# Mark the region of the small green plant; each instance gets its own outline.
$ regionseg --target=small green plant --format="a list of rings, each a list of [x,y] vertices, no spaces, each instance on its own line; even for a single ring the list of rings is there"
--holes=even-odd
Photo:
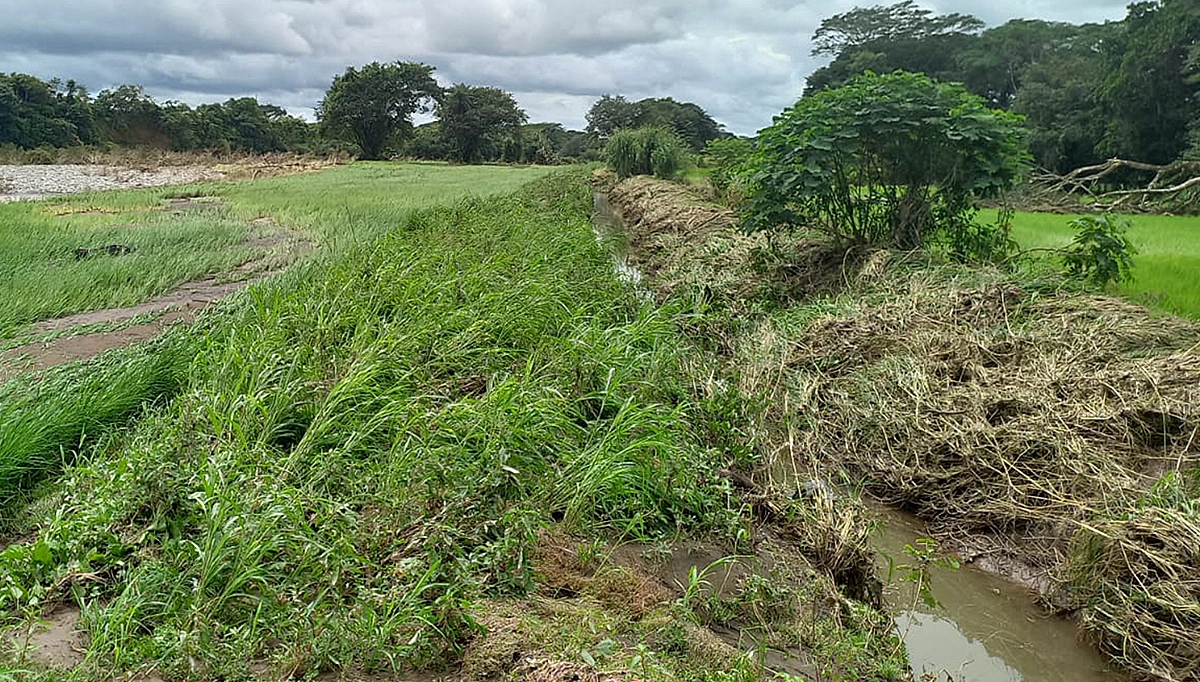
[[[660,127],[648,126],[640,128],[618,132],[610,138],[605,148],[605,158],[610,167],[622,178],[638,175],[651,175],[665,179],[672,179],[686,166],[687,154],[683,144],[672,131]]]
[[[1126,234],[1131,222],[1109,215],[1079,217],[1070,223],[1077,231],[1071,245],[1064,250],[1063,261],[1068,273],[1072,278],[1088,282],[1099,287],[1112,283],[1124,283],[1132,280],[1133,255],[1138,253]]]
[[[930,538],[917,538],[912,544],[905,543],[904,552],[911,563],[896,563],[892,557],[887,557],[889,567],[888,572],[888,580],[912,583],[915,587],[915,595],[929,608],[939,608],[941,605],[932,592],[931,570],[935,568],[958,570],[961,566],[956,558],[939,552],[937,542]]]

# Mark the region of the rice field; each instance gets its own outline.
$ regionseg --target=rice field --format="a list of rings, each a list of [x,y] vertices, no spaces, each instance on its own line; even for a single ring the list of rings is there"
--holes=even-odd
[[[1167,216],[1139,215],[1127,217],[1131,224],[1128,234],[1138,251],[1134,259],[1134,281],[1115,287],[1115,291],[1135,301],[1156,309],[1193,318],[1200,318],[1200,216]],[[1078,216],[1039,213],[1019,212],[1014,216],[1012,227],[1014,237],[1023,248],[1060,248],[1069,244],[1075,234],[1069,222]]]

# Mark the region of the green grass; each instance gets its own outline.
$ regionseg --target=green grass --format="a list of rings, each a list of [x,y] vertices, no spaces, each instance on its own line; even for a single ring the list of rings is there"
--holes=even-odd
[[[30,323],[83,311],[136,304],[200,276],[227,271],[259,254],[242,245],[250,233],[249,221],[267,214],[325,248],[340,248],[394,229],[409,211],[469,196],[507,192],[546,173],[548,169],[426,164],[359,163],[315,173],[262,180],[79,195],[40,203],[0,204],[0,288],[6,293],[0,300],[0,338],[10,337]],[[206,211],[162,212],[165,198],[183,195],[219,196],[223,202]],[[98,255],[77,260],[76,249],[92,249],[115,244],[132,247],[132,254],[114,256]]]
[[[629,539],[657,543],[701,534],[741,554],[750,535],[741,503],[719,471],[736,463],[722,439],[744,411],[677,329],[697,315],[651,304],[616,274],[590,223],[591,191],[583,171],[544,180],[514,195],[463,200],[451,206],[416,211],[386,166],[368,166],[348,173],[225,187],[231,211],[244,218],[263,212],[325,238],[326,255],[238,294],[191,327],[172,332],[174,390],[141,405],[134,423],[85,441],[58,481],[22,510],[16,531],[34,534],[0,553],[0,627],[26,625],[61,602],[80,604],[88,640],[85,664],[68,673],[39,671],[31,679],[100,682],[150,669],[163,680],[249,680],[264,663],[274,678],[311,678],[328,671],[353,675],[454,670],[494,642],[501,668],[540,654],[580,662],[583,653],[654,680],[750,680],[762,673],[748,657],[694,648],[697,609],[669,598],[644,619],[632,617],[608,585],[645,590],[644,579],[624,569],[582,574],[597,586],[580,599],[558,593],[535,562],[547,532],[587,539],[587,547],[609,549]],[[816,619],[807,636],[842,643],[823,665],[897,669],[898,648],[877,614],[810,606],[840,602],[814,577],[811,592],[771,588],[787,617]],[[522,649],[506,651],[502,603],[525,619]],[[412,168],[466,179],[460,188],[481,186],[465,170]],[[734,604],[755,615],[761,581]],[[0,646],[0,677],[8,665],[30,666]],[[33,414],[23,428],[36,436],[39,418]],[[368,175],[385,173],[372,194]],[[133,355],[114,366],[136,368]]]
[[[11,336],[25,324],[87,310],[136,304],[184,281],[231,268],[252,258],[252,251],[244,247],[249,225],[229,218],[226,212],[182,216],[142,210],[136,213],[88,215],[52,215],[46,208],[64,210],[62,204],[0,203],[0,286],[6,294],[0,298],[0,338]],[[77,258],[76,249],[95,249],[111,245],[128,246],[133,252],[119,255],[100,254]]]
[[[455,201],[468,194],[510,191],[546,170],[413,164],[356,164],[319,173],[259,181],[81,195],[43,203],[0,204],[0,282],[7,294],[0,299],[0,338],[12,337],[28,322],[104,307],[134,304],[206,273],[223,271],[252,257],[252,250],[240,246],[249,232],[249,220],[265,215],[309,227],[307,236],[324,247],[322,253],[353,246],[403,224],[415,209]],[[175,394],[198,341],[186,333],[175,333],[169,341],[144,348],[110,352],[96,362],[57,369],[44,378],[31,376],[0,385],[0,511],[72,460],[80,450],[141,411],[144,406]],[[163,213],[165,198],[182,195],[221,195],[222,202],[203,212]],[[133,254],[75,259],[73,250],[117,243],[134,247]]]
[[[1115,291],[1133,300],[1161,310],[1194,318],[1200,318],[1200,216],[1129,216],[1132,225],[1128,233],[1138,252],[1134,259],[1134,281],[1117,287]],[[1060,248],[1069,244],[1075,233],[1069,224],[1076,216],[1020,212],[1013,219],[1013,236],[1023,248]]]

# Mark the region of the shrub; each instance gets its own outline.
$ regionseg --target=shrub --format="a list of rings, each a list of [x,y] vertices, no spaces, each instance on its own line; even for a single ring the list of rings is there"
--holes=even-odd
[[[637,129],[620,131],[610,138],[605,148],[605,158],[609,166],[622,178],[638,175],[652,175],[665,179],[672,179],[686,166],[687,153],[678,136],[665,128],[649,126]]]
[[[750,140],[739,138],[725,138],[709,141],[704,151],[704,163],[713,169],[709,177],[713,187],[720,196],[728,200],[735,200],[739,196],[743,178],[755,146]]]
[[[992,257],[1009,243],[1003,221],[990,226],[975,223],[975,198],[1009,188],[1022,173],[1027,158],[1019,115],[988,108],[983,100],[958,85],[937,82],[921,74],[898,72],[888,75],[864,74],[842,87],[826,90],[800,100],[760,134],[758,148],[753,158],[745,225],[750,231],[809,226],[845,241],[911,249],[939,243],[960,259]]]
[[[1130,225],[1129,220],[1118,220],[1115,216],[1103,215],[1099,216],[1084,216],[1070,222],[1077,231],[1072,243],[1065,251],[1062,257],[1068,273],[1071,277],[1102,287],[1111,282],[1121,283],[1132,280],[1132,255],[1136,254],[1136,250],[1124,232]]]

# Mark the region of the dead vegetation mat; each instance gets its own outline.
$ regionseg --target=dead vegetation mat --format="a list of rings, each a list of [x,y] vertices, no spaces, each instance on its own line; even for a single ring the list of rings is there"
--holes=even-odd
[[[788,308],[760,316],[739,338],[730,364],[738,373],[744,394],[765,399],[775,451],[825,470],[838,469],[863,478],[875,495],[918,513],[963,548],[984,537],[986,552],[1005,554],[1032,569],[1029,578],[1055,606],[1075,613],[1108,654],[1143,678],[1177,681],[1200,679],[1200,454],[1200,323],[1153,313],[1119,299],[1076,292],[992,270],[928,264],[881,252],[853,259],[854,269],[838,266],[836,275],[812,273],[815,281],[840,282],[842,286],[804,292]],[[761,272],[748,262],[754,245],[733,231],[728,211],[701,208],[685,191],[642,178],[615,186],[609,198],[629,224],[631,245],[654,278],[656,266],[669,277],[650,284],[670,296],[711,276],[729,296],[751,296],[762,290]]]

